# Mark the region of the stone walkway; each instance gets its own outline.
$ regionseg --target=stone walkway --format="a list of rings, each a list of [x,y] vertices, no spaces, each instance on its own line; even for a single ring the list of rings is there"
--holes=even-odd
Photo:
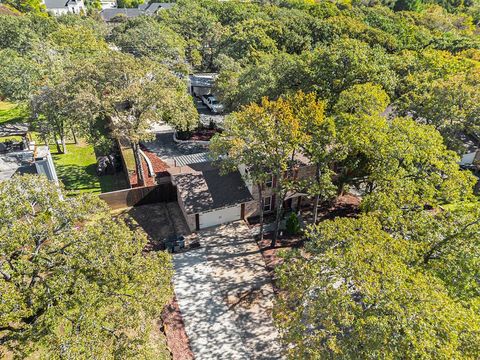
[[[201,248],[174,255],[175,274],[174,279],[175,290],[187,333],[195,358],[199,360],[214,359],[282,359],[282,349],[279,343],[278,334],[271,317],[274,295],[260,252],[247,226],[242,221],[216,227],[199,233]]]

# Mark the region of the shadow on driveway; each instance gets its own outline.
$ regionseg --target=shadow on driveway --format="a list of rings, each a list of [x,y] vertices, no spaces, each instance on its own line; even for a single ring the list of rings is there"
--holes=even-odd
[[[279,336],[271,317],[274,299],[273,290],[262,258],[249,228],[242,221],[231,224],[223,225],[198,233],[201,248],[174,255],[175,274],[174,279],[175,291],[194,355],[198,359],[281,359],[282,349],[279,342]]]

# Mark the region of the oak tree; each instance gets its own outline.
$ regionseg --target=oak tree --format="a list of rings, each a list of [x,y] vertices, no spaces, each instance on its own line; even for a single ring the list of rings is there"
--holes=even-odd
[[[112,218],[105,203],[90,194],[68,197],[62,189],[42,176],[15,177],[0,184],[0,291],[2,300],[0,306],[0,349],[7,350],[20,358],[33,354],[41,358],[159,358],[163,352],[161,345],[153,340],[154,320],[158,318],[162,307],[170,298],[172,269],[169,254],[162,252],[143,252],[147,242],[145,234],[138,231],[132,231],[122,220]]]

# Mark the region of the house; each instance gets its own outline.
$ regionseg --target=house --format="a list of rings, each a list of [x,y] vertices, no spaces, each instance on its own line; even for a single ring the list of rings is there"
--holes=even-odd
[[[214,73],[198,73],[194,74],[190,74],[188,78],[188,90],[191,95],[198,97],[205,95],[210,95],[216,78],[217,78],[218,74]]]
[[[117,8],[117,4],[116,0],[100,0],[100,3],[102,10],[107,9],[112,9]]]
[[[462,167],[473,167],[477,168],[480,167],[480,150],[477,150],[470,152],[463,155],[461,159],[460,164]]]
[[[240,166],[238,170],[222,175],[219,168],[215,166],[207,153],[196,154],[181,156],[174,159],[175,166],[168,169],[171,176],[173,185],[177,187],[177,198],[189,226],[192,231],[201,229],[258,215],[260,214],[259,203],[259,193],[258,186],[245,181],[247,170],[245,166]],[[276,204],[274,190],[276,180],[273,176],[263,184],[262,193],[264,197],[264,213],[274,212]],[[310,165],[304,157],[298,156],[293,173],[293,177],[301,179],[314,177],[314,167]],[[308,194],[301,192],[292,192],[287,194],[284,204],[284,209],[298,209],[307,202],[309,202]]]
[[[70,13],[76,14],[80,14],[86,11],[86,8],[84,4],[83,0],[44,0],[44,4],[48,12],[55,16],[64,15]]]
[[[58,183],[58,180],[54,164],[48,146],[38,146],[33,142],[29,142],[27,137],[28,129],[27,125],[5,125],[0,128],[0,138],[5,137],[9,138],[0,143],[0,181],[6,180],[17,174],[39,174],[44,175],[50,180]],[[12,137],[21,137],[20,141],[12,140]]]
[[[305,156],[298,154],[295,158],[291,172],[294,179],[304,180],[314,178],[316,169]],[[277,180],[272,174],[262,185],[262,192],[264,207],[263,211],[267,214],[274,211],[276,207],[276,196],[274,191]],[[305,192],[299,191],[287,193],[282,207],[286,210],[296,210],[310,202],[309,195]],[[247,180],[246,185],[255,201],[256,202],[248,204],[245,210],[246,217],[258,216],[260,214],[259,203],[260,195],[258,185],[254,184]],[[248,179],[248,170],[244,165],[239,167],[239,171],[243,179]]]
[[[159,11],[169,9],[176,4],[172,3],[145,3],[140,5],[136,8],[102,8],[103,10],[99,13],[102,19],[107,22],[113,22],[119,16],[124,16],[129,19],[137,17],[141,15],[146,15],[150,16],[155,14]]]
[[[167,171],[170,176],[172,184],[176,189],[177,200],[190,229],[192,231],[260,215],[258,186],[248,181],[248,169],[244,166],[239,166],[237,170],[226,174],[222,174],[209,155],[204,145],[199,146],[198,142],[180,141],[175,141],[175,131],[166,125],[155,130],[155,140],[144,144],[145,148],[155,155],[168,165]],[[314,178],[316,168],[310,164],[307,158],[300,154],[296,156],[292,165],[291,176],[300,179]],[[273,176],[263,184],[262,193],[264,200],[264,213],[274,212],[276,204],[274,191],[276,180]],[[305,192],[292,192],[287,194],[283,205],[285,209],[297,209],[312,200]]]
[[[227,174],[221,174],[219,169],[210,160],[207,153],[182,156],[174,161],[181,166],[168,169],[172,178],[172,183],[177,187],[177,199],[189,226],[192,231],[246,218],[246,209],[254,200],[239,171],[232,172]]]

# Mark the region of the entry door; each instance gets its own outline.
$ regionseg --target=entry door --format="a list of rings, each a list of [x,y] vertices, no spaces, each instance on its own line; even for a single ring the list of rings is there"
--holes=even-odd
[[[235,206],[221,209],[199,214],[199,228],[201,229],[221,224],[235,221],[241,219],[241,205],[237,205]]]

